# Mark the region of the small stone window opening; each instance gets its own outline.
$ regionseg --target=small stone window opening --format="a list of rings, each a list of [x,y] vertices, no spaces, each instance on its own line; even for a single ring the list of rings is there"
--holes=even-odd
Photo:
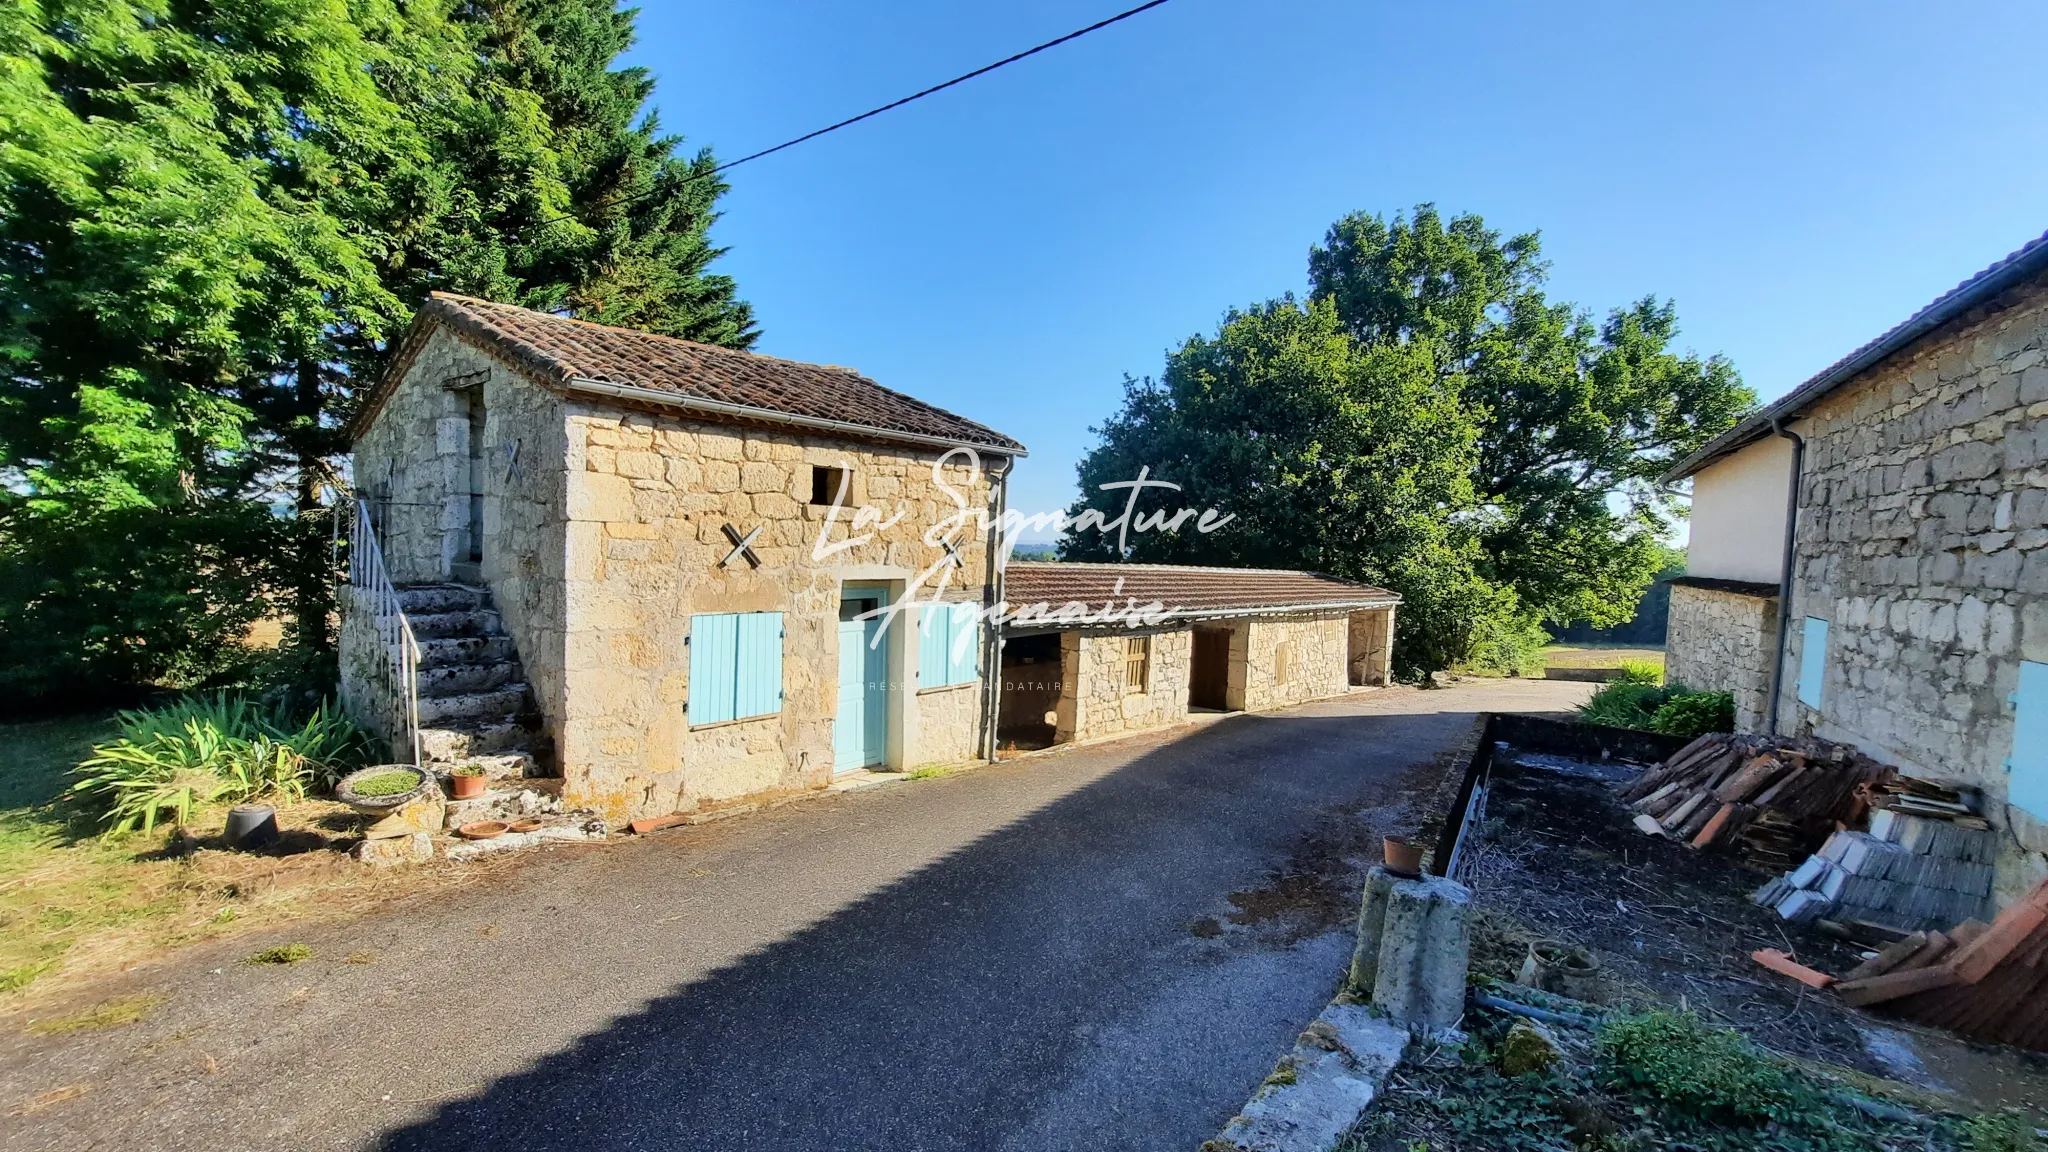
[[[1145,693],[1148,689],[1151,637],[1128,637],[1125,642],[1124,663],[1124,693],[1129,694]]]
[[[813,466],[811,472],[811,493],[809,503],[816,506],[829,506],[837,502],[843,505],[850,499],[851,493],[847,489],[849,474],[845,468],[826,466]]]
[[[1291,642],[1282,642],[1276,646],[1274,660],[1274,676],[1276,685],[1286,685],[1291,681],[1293,670],[1293,656]]]

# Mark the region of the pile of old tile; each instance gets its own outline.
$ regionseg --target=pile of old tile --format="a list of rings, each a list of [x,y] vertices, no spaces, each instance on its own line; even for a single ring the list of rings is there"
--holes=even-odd
[[[1847,746],[1813,739],[1715,733],[1700,737],[1623,789],[1621,795],[1638,813],[1635,823],[1647,833],[1669,835],[1701,848],[1717,842],[1729,843],[1748,861],[1766,869],[1788,868],[1839,822],[1858,822],[1871,790],[1891,778],[1892,770]]]
[[[1996,843],[1993,833],[1887,809],[1873,813],[1870,831],[1842,830],[1833,833],[1817,852],[1791,872],[1764,885],[1753,897],[1759,905],[1776,909],[1785,920],[1804,921],[1826,916],[1837,921],[1866,921],[1907,930],[1936,929],[1982,915],[1988,911]]]
[[[1789,920],[1804,921],[1825,916],[1838,922],[1864,921],[1910,931],[1941,928],[1985,913],[1990,896],[1997,839],[1976,811],[1981,802],[1975,790],[1951,787],[1934,781],[1892,775],[1865,786],[1861,799],[1871,807],[1868,831],[1840,829],[1798,867],[1760,888],[1753,899]]]
[[[1834,986],[1845,1002],[1857,1006],[1883,1005],[1886,1012],[1985,1041],[2048,1051],[2048,884],[2043,885],[1988,923],[1972,918],[1947,931],[1916,931],[1843,976]]]

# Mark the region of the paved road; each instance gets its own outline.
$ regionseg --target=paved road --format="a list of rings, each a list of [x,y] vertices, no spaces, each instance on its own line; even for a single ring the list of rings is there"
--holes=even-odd
[[[304,932],[317,958],[286,969],[236,966],[251,940],[187,952],[127,982],[169,997],[143,1024],[76,1038],[0,1037],[0,1111],[66,1084],[91,1091],[0,1122],[5,1149],[672,1149],[1190,1149],[1218,1129],[1331,994],[1350,950],[1342,919],[1356,880],[1346,857],[1404,823],[1403,794],[1468,733],[1476,710],[1550,710],[1583,699],[1586,685],[1496,681],[1431,692],[1393,690],[789,805],[769,813],[619,844],[560,850],[478,889]],[[368,948],[374,963],[342,962]]]

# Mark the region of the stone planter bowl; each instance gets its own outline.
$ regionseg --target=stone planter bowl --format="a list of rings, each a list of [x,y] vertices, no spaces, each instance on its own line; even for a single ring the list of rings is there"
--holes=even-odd
[[[342,778],[335,786],[334,795],[336,800],[347,805],[361,815],[372,817],[381,817],[419,798],[436,785],[431,773],[408,764],[385,764],[365,767]],[[419,778],[418,784],[408,791],[381,796],[364,796],[355,791],[353,785],[360,780],[396,771],[414,772]]]

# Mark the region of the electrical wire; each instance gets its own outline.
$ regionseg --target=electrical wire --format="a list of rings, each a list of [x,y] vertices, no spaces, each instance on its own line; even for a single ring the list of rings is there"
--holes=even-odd
[[[915,93],[776,145],[718,165],[705,171],[692,174],[673,184],[658,184],[650,189],[595,206],[599,211],[649,197],[726,171],[737,166],[781,151],[901,107],[1161,6],[1170,0],[1150,0],[1142,4],[1082,28]],[[534,222],[536,227],[577,219],[581,214],[569,213]]]

